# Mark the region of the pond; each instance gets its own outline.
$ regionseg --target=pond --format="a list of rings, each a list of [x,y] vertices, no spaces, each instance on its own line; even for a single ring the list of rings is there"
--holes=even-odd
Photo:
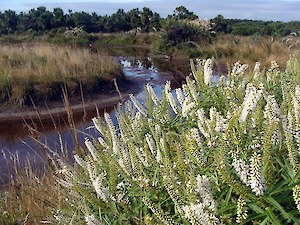
[[[62,148],[61,143],[67,154],[67,150],[74,149],[74,139],[68,121],[68,115],[64,112],[58,112],[46,118],[28,118],[20,117],[18,118],[14,115],[10,115],[5,119],[0,121],[0,148],[2,152],[0,155],[0,185],[6,185],[12,168],[9,158],[11,154],[18,155],[18,158],[22,164],[28,159],[35,168],[43,168],[44,162],[41,152],[45,152],[43,148],[48,148],[56,152],[60,152]],[[145,101],[145,94],[143,90],[143,85],[150,83],[158,94],[161,93],[162,88],[167,80],[172,80],[172,88],[179,87],[184,79],[190,72],[189,60],[177,58],[168,61],[163,57],[152,57],[148,49],[134,48],[127,49],[123,48],[117,49],[110,49],[108,54],[112,55],[121,63],[126,78],[132,82],[140,84],[141,88],[134,93],[137,99],[141,102]],[[94,129],[87,129],[92,126],[91,119],[99,114],[101,116],[105,112],[109,112],[113,118],[119,99],[111,104],[100,106],[100,110],[97,111],[95,105],[74,110],[73,118],[75,123],[79,144],[83,144],[85,137],[96,137],[98,135]],[[99,51],[107,51],[107,49],[96,49]],[[39,140],[39,145],[35,139]]]

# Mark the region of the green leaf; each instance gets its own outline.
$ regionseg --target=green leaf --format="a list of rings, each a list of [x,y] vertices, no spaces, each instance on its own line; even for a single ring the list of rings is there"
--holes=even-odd
[[[227,193],[225,200],[224,204],[225,202],[225,206],[227,206],[229,201],[231,197],[231,193],[232,193],[233,188],[232,185]]]
[[[298,224],[300,224],[300,220],[296,218],[289,213],[285,211],[281,205],[274,199],[271,197],[264,197],[264,199],[268,202],[274,207],[281,212],[281,213],[284,218],[284,219],[288,220],[289,223],[292,220]]]
[[[249,204],[247,205],[257,213],[261,214],[265,214],[265,211],[257,205],[255,204]]]
[[[265,217],[265,221],[264,219],[260,224],[261,225],[266,225],[268,221],[268,216],[266,219]]]
[[[268,207],[267,206],[266,210],[265,210],[267,215],[272,222],[272,224],[277,225],[281,225],[281,223],[276,216],[272,210]]]
[[[223,214],[225,212],[236,208],[237,207],[236,204],[233,204],[226,207],[223,207],[220,209],[218,211],[219,214]]]

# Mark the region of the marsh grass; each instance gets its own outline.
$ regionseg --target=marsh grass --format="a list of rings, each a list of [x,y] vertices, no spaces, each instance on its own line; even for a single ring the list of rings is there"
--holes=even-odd
[[[281,38],[268,36],[261,36],[257,35],[251,36],[243,36],[223,35],[219,35],[212,41],[211,45],[203,45],[202,46],[200,42],[200,47],[203,51],[203,52],[220,60],[224,63],[233,63],[238,61],[249,64],[253,64],[256,62],[260,62],[263,66],[267,67],[270,61],[275,61],[282,67],[284,67],[291,54],[300,48],[299,38],[295,37],[298,41],[294,40],[293,46],[285,41]]]
[[[255,64],[255,62],[260,62],[265,67],[267,67],[271,61],[275,61],[283,68],[290,55],[298,49],[300,48],[300,37],[293,37],[293,39],[285,39],[277,37],[253,35],[254,36],[239,36],[226,34],[219,34],[215,37],[212,37],[208,39],[200,39],[192,41],[189,41],[172,46],[162,38],[153,39],[152,46],[152,51],[155,55],[157,53],[190,58],[205,58],[214,57],[218,61],[224,64],[228,63],[232,64],[238,61],[249,64]]]
[[[14,102],[18,102],[21,105],[28,102],[30,98],[37,101],[59,96],[63,87],[66,88],[70,95],[80,95],[80,86],[81,84],[88,93],[107,86],[115,78],[123,78],[123,73],[120,65],[110,57],[92,53],[89,49],[79,48],[74,48],[63,46],[57,46],[45,44],[38,45],[0,46],[0,95],[1,101],[9,100]]]
[[[1,206],[0,211],[0,224],[41,224],[41,221],[46,220],[51,216],[51,209],[55,208],[59,204],[58,199],[58,194],[55,188],[55,181],[53,177],[53,170],[46,169],[45,166],[40,165],[37,169],[30,166],[35,164],[32,158],[28,158],[26,162],[21,162],[17,154],[10,154],[6,160],[10,169],[10,180],[9,187],[2,191],[0,195]]]

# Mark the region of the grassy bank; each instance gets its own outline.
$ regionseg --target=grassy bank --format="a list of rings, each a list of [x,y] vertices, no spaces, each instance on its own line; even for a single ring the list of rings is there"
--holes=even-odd
[[[232,63],[239,61],[250,64],[254,64],[259,61],[262,65],[267,66],[270,62],[275,60],[280,66],[284,66],[290,55],[298,49],[300,48],[300,37],[294,37],[289,40],[282,38],[267,36],[239,36],[219,34],[218,36],[209,38],[182,42],[175,45],[170,45],[162,36],[154,41],[152,47],[153,54],[159,53],[174,56],[183,56],[189,58],[196,58],[200,57],[202,58],[213,57],[223,63]]]
[[[300,224],[300,193],[299,164],[300,160],[298,148],[300,141],[299,125],[300,94],[300,55],[294,55],[288,62],[284,70],[280,70],[277,62],[272,62],[268,69],[262,70],[257,63],[253,69],[244,64],[236,63],[230,70],[226,79],[222,77],[216,85],[212,83],[212,63],[211,59],[191,62],[192,74],[181,87],[172,92],[170,83],[166,84],[162,94],[162,99],[158,99],[151,86],[146,85],[147,100],[145,104],[141,104],[132,96],[125,109],[116,113],[117,120],[114,125],[109,114],[104,114],[104,118],[93,118],[94,127],[99,133],[99,138],[87,138],[83,147],[74,155],[75,163],[71,164],[55,154],[48,153],[56,163],[50,181],[34,178],[39,182],[25,182],[35,176],[30,174],[17,179],[19,193],[14,195],[15,186],[5,195],[7,203],[19,204],[26,213],[14,217],[24,222],[39,216],[30,207],[26,207],[27,196],[28,185],[37,190],[45,184],[49,195],[30,199],[42,208],[47,201],[48,215],[43,220],[57,224],[193,224]],[[6,213],[2,215],[2,221],[8,215],[15,216],[16,212],[6,208]]]
[[[20,103],[20,105],[29,103],[30,98],[37,101],[54,98],[61,95],[62,88],[66,88],[71,96],[80,94],[80,85],[86,92],[91,92],[105,86],[115,78],[122,78],[123,74],[121,66],[110,57],[92,53],[89,49],[78,48],[74,48],[63,46],[57,46],[46,44],[27,44],[23,45],[0,45],[0,101],[8,101]]]

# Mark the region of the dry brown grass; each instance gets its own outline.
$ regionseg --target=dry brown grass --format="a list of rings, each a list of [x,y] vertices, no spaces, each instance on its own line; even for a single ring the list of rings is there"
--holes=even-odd
[[[66,87],[72,95],[80,90],[80,82],[84,88],[91,91],[101,84],[101,82],[110,81],[114,78],[123,76],[122,70],[119,64],[110,57],[92,53],[89,49],[64,47],[44,44],[38,45],[7,46],[0,46],[0,100],[13,100],[22,103],[31,96],[34,99],[48,98],[61,93],[62,86]]]
[[[1,193],[0,220],[0,224],[41,224],[41,221],[46,221],[50,219],[52,214],[51,211],[56,205],[61,204],[61,199],[57,190],[53,176],[49,170],[45,173],[32,169],[29,162],[25,165],[21,165],[15,154],[9,161],[13,163],[13,177],[10,182],[9,188],[5,190],[5,192]]]
[[[293,46],[289,43],[285,42],[282,38],[275,38],[268,36],[264,37],[258,36],[249,36],[247,37],[243,36],[221,35],[210,45],[202,46],[203,51],[210,52],[218,58],[221,62],[225,62],[233,63],[238,61],[252,65],[256,62],[261,62],[261,64],[265,66],[270,65],[270,62],[274,60],[281,66],[284,66],[288,60],[291,54],[295,52],[295,50],[300,49],[300,45],[299,40],[294,40]]]

